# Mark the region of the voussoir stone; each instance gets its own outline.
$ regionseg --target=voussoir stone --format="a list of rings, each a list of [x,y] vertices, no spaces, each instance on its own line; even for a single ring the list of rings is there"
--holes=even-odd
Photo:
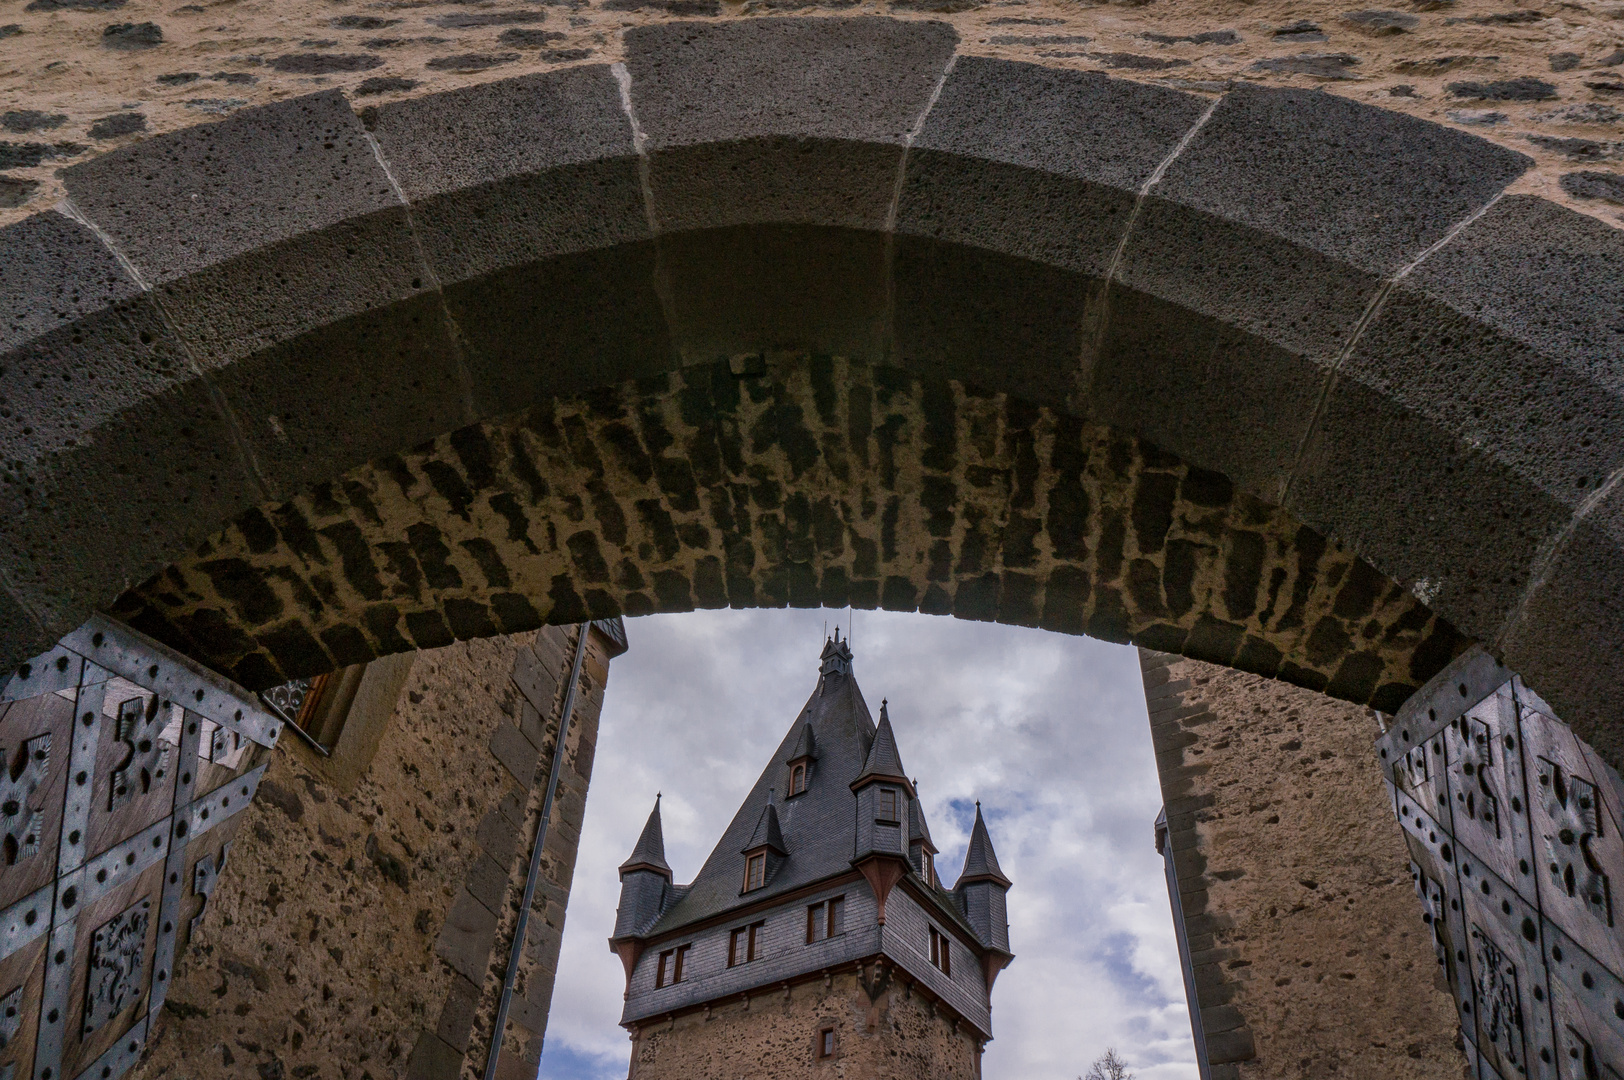
[[[1336,528],[1385,572],[1405,581],[1425,580],[1430,603],[1465,631],[1492,641],[1523,595],[1537,552],[1624,461],[1624,284],[1612,268],[1624,263],[1624,236],[1601,223],[1531,196],[1510,196],[1497,203],[1399,281],[1362,334],[1338,375],[1292,488],[1290,504],[1309,522],[1337,521]]]
[[[882,228],[890,209],[903,142],[919,121],[955,50],[958,34],[949,24],[862,18],[775,19],[727,23],[678,23],[634,28],[627,34],[626,61],[633,107],[646,141],[656,224],[664,232],[752,222],[788,222],[864,228]]]
[[[1205,104],[1191,95],[1103,76],[994,59],[963,56],[949,75],[909,155],[898,207],[895,269],[897,354],[905,363],[929,372],[951,360],[988,384],[1002,382],[1031,399],[1065,405],[1076,391],[1086,278],[1103,278],[1130,219],[1137,191],[1199,117]],[[1029,359],[1017,375],[1006,362],[1012,351]]]
[[[182,130],[106,154],[63,173],[71,198],[148,282],[194,356],[231,405],[271,487],[278,491],[326,478],[351,464],[396,450],[466,421],[469,413],[457,354],[431,281],[412,238],[409,218],[343,95],[329,91],[238,112],[223,122]]]
[[[91,230],[61,214],[46,212],[0,230],[0,291],[9,305],[0,332],[0,453],[5,463],[0,490],[0,538],[9,589],[54,632],[65,632],[87,617],[95,596],[113,593],[156,569],[210,532],[209,519],[224,520],[264,498],[233,433],[150,298]]]
[[[416,232],[466,346],[476,403],[481,413],[512,411],[551,395],[645,374],[663,367],[672,353],[655,286],[655,261],[631,124],[607,64],[501,81],[368,109],[364,116],[412,209]]]
[[[879,233],[888,222],[905,141],[919,122],[954,53],[958,35],[949,24],[868,18],[791,18],[729,23],[679,23],[635,28],[627,33],[625,61],[632,107],[646,141],[652,218],[661,235],[662,284],[677,349],[688,363],[777,347],[878,358],[888,350],[886,245]]]
[[[1315,91],[1243,88],[1226,95],[1148,195],[1123,254],[1101,351],[1092,376],[1093,405],[1102,419],[1130,427],[1199,464],[1222,469],[1243,487],[1267,498],[1278,498],[1317,405],[1328,372],[1385,279],[1403,268],[1526,169],[1529,159],[1463,133]]]
[[[1617,719],[1624,714],[1624,684],[1617,676],[1624,667],[1624,574],[1620,570],[1620,552],[1624,550],[1624,484],[1615,483],[1563,536],[1533,584],[1520,611],[1499,640],[1506,665],[1521,673],[1603,758],[1616,766],[1624,760],[1624,731]]]

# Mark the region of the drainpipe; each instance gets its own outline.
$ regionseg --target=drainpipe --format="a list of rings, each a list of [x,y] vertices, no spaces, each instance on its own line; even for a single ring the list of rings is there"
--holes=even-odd
[[[1178,950],[1182,971],[1199,1071],[1200,1080],[1210,1080],[1210,1067],[1201,1015],[1201,1006],[1197,992],[1172,847],[1168,840],[1167,814],[1164,806],[1155,823],[1156,850],[1164,857],[1164,871],[1167,883]]]
[[[537,834],[531,855],[524,893],[515,929],[494,1024],[492,1039],[482,1080],[495,1080],[496,1072],[516,977],[526,936],[529,916],[538,881],[540,864],[552,807],[564,758],[564,752],[586,650],[591,623],[581,623],[578,628],[578,639],[562,710],[546,792],[541,807]]]

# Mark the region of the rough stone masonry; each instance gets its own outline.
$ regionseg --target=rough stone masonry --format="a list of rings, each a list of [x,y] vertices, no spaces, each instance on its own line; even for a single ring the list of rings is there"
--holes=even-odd
[[[134,626],[257,687],[403,650],[534,627],[541,617],[526,596],[548,597],[553,621],[725,606],[875,606],[1014,623],[1176,650],[1392,710],[1467,642],[1405,590],[1281,511],[1146,444],[1011,398],[835,358],[791,356],[758,375],[735,376],[725,362],[603,391],[457,432],[358,470],[277,507],[252,511],[167,571],[124,596],[115,611]]]
[[[371,746],[338,745],[332,758],[320,758],[289,734],[280,746],[209,902],[210,916],[179,965],[160,1028],[131,1077],[137,1080],[199,1080],[203,1077],[451,1080],[482,1076],[553,750],[574,648],[574,629],[548,628],[539,632],[458,644],[409,656],[387,699],[365,706],[381,714],[345,722],[377,729]],[[497,1076],[533,1078],[540,1058],[610,657],[620,646],[592,631],[574,710]]]
[[[534,71],[622,59],[624,29],[675,18],[729,20],[819,9],[941,19],[954,23],[969,53],[1095,71],[1211,95],[1240,84],[1310,87],[1472,131],[1535,157],[1539,164],[1518,187],[1618,224],[1624,193],[1624,6],[1610,0],[1548,4],[1467,0],[1404,3],[1395,10],[1318,0],[1086,3],[1065,0],[864,0],[628,0],[396,5],[285,0],[172,6],[151,0],[34,0],[0,19],[0,223],[47,207],[63,195],[56,168],[158,133],[207,122],[242,108],[337,85],[360,101],[386,102]]]
[[[1141,649],[1140,658],[1167,819],[1166,841],[1176,867],[1196,989],[1193,1005],[1203,1021],[1212,1080],[1282,1080],[1334,1076],[1357,1080],[1458,1080],[1465,1070],[1453,1000],[1436,973],[1429,927],[1422,921],[1406,852],[1371,744],[1382,731],[1372,711],[1257,676]]]

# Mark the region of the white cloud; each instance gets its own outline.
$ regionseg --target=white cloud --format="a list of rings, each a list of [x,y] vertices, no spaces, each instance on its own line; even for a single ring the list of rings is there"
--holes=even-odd
[[[1108,1046],[1116,1046],[1142,1080],[1192,1080],[1197,1074],[1161,862],[1151,838],[1160,799],[1137,664],[1131,649],[1078,637],[926,616],[857,611],[853,633],[856,676],[874,711],[888,697],[905,766],[919,780],[944,878],[956,876],[979,798],[1004,870],[1016,882],[1008,898],[1014,964],[1000,977],[994,995],[994,1033],[983,1064],[986,1080],[1073,1080]],[[541,1073],[544,1080],[607,1080],[625,1077],[630,1044],[617,1022],[622,1004],[623,970],[606,946],[618,898],[617,866],[630,851],[659,790],[669,859],[680,881],[692,878],[811,691],[826,625],[847,625],[843,611],[704,611],[628,621],[631,650],[612,666]]]

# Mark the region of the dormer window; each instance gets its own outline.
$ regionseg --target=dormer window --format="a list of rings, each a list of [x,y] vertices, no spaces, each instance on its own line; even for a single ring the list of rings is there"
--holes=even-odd
[[[893,788],[882,788],[879,794],[879,807],[878,818],[885,821],[900,822],[898,792]]]
[[[761,888],[765,883],[767,855],[763,852],[748,856],[745,874],[744,891],[750,891]]]
[[[806,790],[807,780],[807,767],[805,763],[796,763],[791,769],[788,790],[788,796],[793,797],[802,793]]]

